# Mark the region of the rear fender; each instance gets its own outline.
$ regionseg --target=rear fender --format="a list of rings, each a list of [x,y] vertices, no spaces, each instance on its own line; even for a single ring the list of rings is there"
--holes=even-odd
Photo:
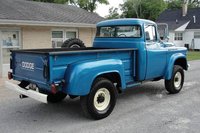
[[[115,59],[108,59],[104,60],[97,60],[89,61],[79,62],[69,65],[69,66],[66,71],[65,75],[65,79],[66,83],[65,87],[63,91],[71,95],[81,96],[89,94],[92,84],[96,77],[103,74],[110,73],[114,72],[119,74],[120,76],[122,88],[125,88],[126,84],[125,83],[124,75],[123,64],[121,60]]]
[[[168,80],[170,80],[171,79],[174,65],[176,65],[176,63],[182,67],[183,67],[183,69],[187,70],[188,68],[186,57],[184,54],[180,53],[175,53],[177,54],[172,55],[170,59],[169,60],[165,75],[165,79]],[[184,62],[181,63],[181,62],[178,63],[177,61],[179,60]]]

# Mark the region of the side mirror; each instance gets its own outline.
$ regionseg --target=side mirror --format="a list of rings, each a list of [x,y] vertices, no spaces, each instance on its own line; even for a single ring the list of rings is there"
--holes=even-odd
[[[170,37],[168,35],[166,38],[167,43],[169,41]]]
[[[145,32],[147,42],[149,39],[150,41],[150,37],[149,32]]]

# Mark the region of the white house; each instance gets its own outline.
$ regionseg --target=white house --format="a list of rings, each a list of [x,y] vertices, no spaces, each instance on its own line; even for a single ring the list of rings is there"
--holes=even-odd
[[[47,3],[36,2],[32,1],[20,0],[0,0],[0,76],[6,76],[9,69],[10,55],[10,50],[17,49],[24,49],[45,48],[60,47],[64,41],[70,38],[78,38],[82,40],[88,47],[92,46],[93,39],[95,35],[96,31],[96,23],[105,19],[96,14],[88,12],[82,9],[71,5],[67,5]]]
[[[161,13],[157,20],[155,21],[158,23],[167,23],[169,28],[169,41],[174,43],[177,46],[187,46],[184,44],[188,44],[190,49],[200,49],[200,8],[197,8],[187,9],[187,5],[183,5],[183,8],[181,9],[168,9]]]

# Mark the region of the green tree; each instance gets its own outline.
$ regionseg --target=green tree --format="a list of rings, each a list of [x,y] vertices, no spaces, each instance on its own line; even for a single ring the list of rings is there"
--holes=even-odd
[[[111,7],[110,9],[109,7],[109,15],[105,17],[108,19],[115,19],[120,18],[120,16],[118,12],[118,8]]]
[[[100,4],[107,4],[105,5],[109,4],[108,0],[32,0],[35,1],[43,2],[56,3],[64,4],[66,3],[71,4],[86,10],[90,12],[94,12],[96,9],[99,3]]]
[[[192,3],[195,7],[200,7],[200,0],[193,0]]]
[[[123,11],[122,16],[122,17],[129,18],[142,18],[154,20],[158,17],[161,12],[165,10],[167,6],[165,1],[163,0],[128,0],[124,2],[125,3],[121,5],[121,10]]]
[[[167,5],[168,9],[181,9],[183,4],[185,4],[183,3],[187,1],[181,0],[170,0],[166,3],[168,3],[168,7]],[[200,0],[188,0],[188,8],[193,8],[200,7]]]
[[[96,9],[99,3],[100,4],[104,4],[108,5],[109,4],[108,0],[71,0],[70,3],[71,4],[72,4],[79,7],[84,9],[90,12],[94,12]]]
[[[168,9],[178,9],[182,8],[183,1],[181,0],[170,0],[172,1],[168,1],[168,6],[167,4]]]

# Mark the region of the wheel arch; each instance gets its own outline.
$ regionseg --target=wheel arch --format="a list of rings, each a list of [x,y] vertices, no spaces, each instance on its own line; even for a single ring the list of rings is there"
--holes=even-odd
[[[120,74],[117,72],[107,72],[109,73],[104,73],[97,75],[95,79],[94,78],[93,83],[96,79],[101,77],[109,80],[113,83],[116,83],[117,85],[117,90],[120,94],[121,90],[120,88],[122,87],[122,80]]]
[[[99,61],[94,60],[82,62],[78,62],[70,65],[65,74],[65,76],[66,86],[63,88],[66,93],[71,95],[82,96],[89,94],[91,87],[94,81],[97,77],[103,77],[108,79],[115,83],[116,82],[123,88],[125,88],[126,87],[123,64],[121,60],[117,59],[107,59],[103,60],[99,60]],[[87,67],[90,66],[89,68]]]
[[[178,65],[181,66],[184,70],[188,70],[187,62],[186,58],[181,57],[181,58],[176,59],[174,63],[174,65]]]
[[[182,67],[184,70],[188,70],[188,66],[186,56],[185,55],[181,53],[176,53],[178,54],[175,54],[172,56],[171,57],[169,60],[165,75],[166,76],[164,76],[166,80],[167,80],[171,79],[174,65],[178,65]]]

